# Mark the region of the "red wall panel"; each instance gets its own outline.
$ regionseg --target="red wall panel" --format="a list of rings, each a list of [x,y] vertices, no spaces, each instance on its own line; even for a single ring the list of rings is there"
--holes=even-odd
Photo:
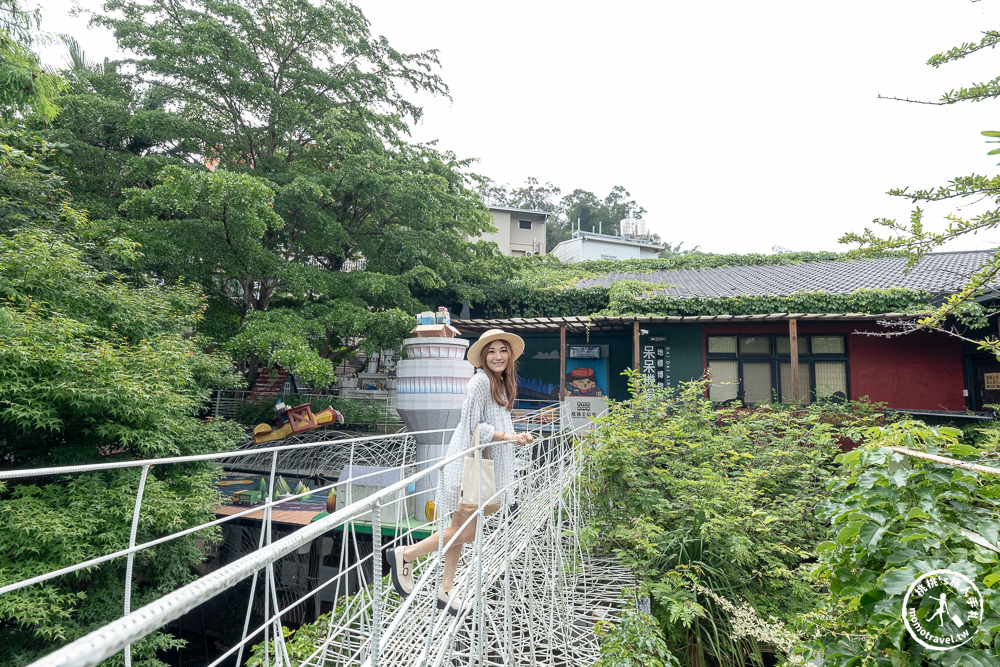
[[[852,399],[867,395],[871,400],[889,403],[889,407],[943,410],[965,410],[964,385],[961,345],[959,340],[945,335],[928,332],[916,332],[906,335],[889,338],[852,334],[849,339],[850,378]]]

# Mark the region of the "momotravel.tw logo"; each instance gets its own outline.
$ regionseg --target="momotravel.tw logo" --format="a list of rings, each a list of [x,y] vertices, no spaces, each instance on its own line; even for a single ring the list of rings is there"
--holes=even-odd
[[[916,579],[907,589],[903,602],[902,614],[905,627],[915,641],[930,650],[946,650],[960,646],[970,640],[982,621],[983,598],[975,583],[964,574],[946,569],[939,569],[924,574]]]

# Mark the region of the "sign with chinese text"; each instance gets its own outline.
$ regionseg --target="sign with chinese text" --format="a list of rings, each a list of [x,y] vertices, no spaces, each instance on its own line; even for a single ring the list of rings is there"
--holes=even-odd
[[[574,429],[588,425],[595,418],[604,414],[607,409],[606,399],[602,397],[571,396],[566,397],[563,403],[565,423]]]
[[[670,352],[670,347],[665,345],[659,345],[647,344],[642,347],[641,362],[641,370],[645,380],[649,383],[661,389],[670,387],[670,365],[671,361]]]
[[[984,380],[985,386],[987,390],[995,390],[1000,389],[1000,373],[993,372],[991,373],[984,373]]]

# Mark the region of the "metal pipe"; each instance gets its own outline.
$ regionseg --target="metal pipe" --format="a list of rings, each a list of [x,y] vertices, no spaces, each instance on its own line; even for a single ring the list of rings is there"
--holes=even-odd
[[[148,465],[143,467],[138,487],[131,528],[129,544],[130,549],[135,547],[139,517],[143,495],[149,469]],[[124,616],[127,616],[130,612],[132,585],[132,575],[135,552],[130,552],[127,560],[125,576],[124,607]],[[124,648],[124,661],[125,667],[131,667],[131,643]]]

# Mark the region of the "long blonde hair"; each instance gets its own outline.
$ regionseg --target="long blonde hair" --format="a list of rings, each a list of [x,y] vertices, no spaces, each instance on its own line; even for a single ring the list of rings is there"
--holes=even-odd
[[[508,341],[501,339],[506,346],[510,355],[507,368],[500,373],[493,372],[485,362],[486,350],[482,354],[482,366],[490,381],[491,397],[496,404],[506,407],[508,411],[512,411],[517,393],[517,378],[516,361],[513,357],[513,349]]]

